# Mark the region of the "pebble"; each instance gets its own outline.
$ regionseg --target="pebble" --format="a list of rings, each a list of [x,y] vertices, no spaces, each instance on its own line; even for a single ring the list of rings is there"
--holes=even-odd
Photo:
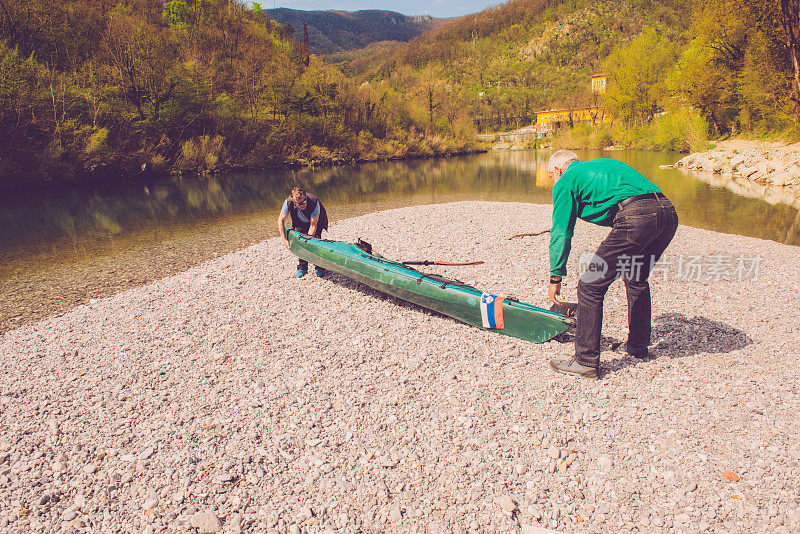
[[[390,468],[397,466],[400,460],[388,458],[383,458],[380,462],[381,467]]]
[[[613,464],[613,460],[608,456],[604,455],[597,458],[597,463],[598,469],[602,471],[606,471],[610,470]]]
[[[190,520],[190,526],[198,529],[199,534],[212,534],[221,530],[222,526],[219,518],[212,512],[200,512],[193,514]]]
[[[507,495],[502,495],[498,500],[500,507],[507,512],[513,512],[517,509],[517,505],[515,501],[511,497]]]
[[[399,504],[394,504],[390,510],[389,519],[394,523],[399,523],[402,519],[402,512]]]
[[[522,534],[564,534],[560,531],[533,525],[522,525]]]

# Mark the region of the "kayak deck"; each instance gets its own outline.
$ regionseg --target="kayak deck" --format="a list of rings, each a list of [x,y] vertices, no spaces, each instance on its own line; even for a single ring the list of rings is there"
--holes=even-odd
[[[568,330],[573,321],[561,315],[508,297],[488,295],[469,285],[433,274],[426,274],[401,263],[392,261],[372,253],[368,245],[363,249],[353,243],[319,239],[288,229],[287,236],[292,254],[313,264],[362,283],[379,291],[443,314],[476,327],[532,342],[545,342]]]

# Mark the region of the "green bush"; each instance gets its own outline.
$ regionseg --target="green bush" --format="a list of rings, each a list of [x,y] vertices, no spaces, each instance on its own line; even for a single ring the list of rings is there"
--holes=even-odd
[[[607,126],[603,125],[595,130],[594,131],[591,139],[592,143],[592,149],[604,149],[609,147],[614,144],[612,134]]]
[[[223,154],[224,150],[224,138],[218,135],[213,137],[207,135],[193,138],[186,141],[182,144],[181,151],[181,155],[177,165],[179,169],[184,170],[200,172],[208,172],[214,170]]]
[[[704,149],[707,143],[709,126],[705,118],[696,109],[684,108],[674,112],[670,112],[656,118],[650,126],[654,142],[659,149],[683,152],[695,151]]]
[[[555,135],[552,142],[553,148],[578,149],[598,150],[606,148],[614,144],[612,135],[607,125],[599,125],[595,126],[585,123],[579,123],[573,129],[565,128],[558,131]]]
[[[705,118],[696,110],[692,108],[684,108],[671,112],[665,113],[655,118],[648,124],[635,125],[628,127],[619,126],[615,131],[616,144],[632,149],[645,150],[660,150],[680,152],[691,152],[704,150],[707,146],[709,126]]]
[[[99,128],[88,137],[84,151],[87,154],[95,154],[106,148],[109,131],[107,128]]]

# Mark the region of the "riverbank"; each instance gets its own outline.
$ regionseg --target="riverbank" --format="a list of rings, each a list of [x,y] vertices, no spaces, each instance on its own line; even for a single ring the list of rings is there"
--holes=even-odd
[[[709,172],[743,178],[753,182],[781,187],[797,188],[800,184],[800,143],[765,142],[744,140],[729,140],[716,143],[711,151],[694,153],[679,160],[675,166],[693,170]]]
[[[220,161],[215,157],[213,166],[202,165],[186,166],[174,161],[167,165],[163,162],[154,166],[151,155],[133,155],[100,162],[80,159],[79,157],[69,158],[69,163],[59,162],[57,167],[46,167],[41,161],[35,165],[20,165],[13,174],[3,175],[0,168],[0,193],[33,192],[46,189],[96,187],[111,184],[118,186],[125,184],[145,184],[162,182],[174,179],[196,179],[214,175],[237,173],[249,173],[275,170],[320,168],[390,161],[409,161],[421,159],[450,157],[484,153],[488,151],[482,144],[470,142],[451,144],[446,140],[438,138],[429,145],[419,145],[416,140],[409,145],[401,147],[396,143],[394,154],[374,147],[369,153],[341,157],[320,147],[310,153],[264,161],[238,161],[230,159]]]
[[[800,345],[792,284],[800,263],[796,248],[768,241],[681,227],[666,257],[702,257],[700,269],[684,279],[675,272],[653,282],[655,360],[645,363],[603,352],[604,379],[596,383],[556,375],[546,367],[549,357],[569,354],[572,346],[551,342],[537,346],[484,332],[383,296],[339,276],[294,278],[294,259],[275,237],[169,277],[0,336],[0,527],[14,533],[81,527],[114,532],[180,530],[205,522],[229,531],[376,531],[499,532],[540,525],[571,532],[646,531],[789,532],[800,528],[797,497],[800,422],[796,355]],[[337,222],[330,237],[352,240],[360,236],[389,258],[480,259],[487,263],[470,268],[442,267],[438,272],[536,304],[545,305],[547,236],[507,240],[508,235],[548,228],[551,207],[519,203],[463,202],[384,211]],[[618,283],[609,291],[604,335],[615,340],[625,339],[625,292]],[[576,253],[597,245],[607,230],[579,223],[573,249]],[[720,256],[759,268],[720,279]],[[576,275],[571,261],[565,297],[574,301]],[[455,218],[466,222],[458,233],[449,225]]]

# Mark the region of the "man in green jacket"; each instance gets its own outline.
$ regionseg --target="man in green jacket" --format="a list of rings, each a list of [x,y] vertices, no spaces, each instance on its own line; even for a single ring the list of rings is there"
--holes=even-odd
[[[651,181],[623,162],[605,158],[581,162],[573,151],[561,150],[553,154],[548,161],[548,170],[555,183],[553,190],[553,217],[550,245],[550,277],[549,298],[558,305],[562,279],[566,274],[566,265],[577,218],[612,229],[589,262],[578,283],[578,305],[576,313],[575,356],[568,361],[551,360],[550,365],[557,372],[595,379],[598,375],[604,296],[612,282],[622,277],[627,291],[629,333],[625,348],[629,355],[644,359],[649,357],[648,348],[651,332],[651,297],[648,279],[652,268],[672,240],[678,225],[678,218],[673,205]]]

